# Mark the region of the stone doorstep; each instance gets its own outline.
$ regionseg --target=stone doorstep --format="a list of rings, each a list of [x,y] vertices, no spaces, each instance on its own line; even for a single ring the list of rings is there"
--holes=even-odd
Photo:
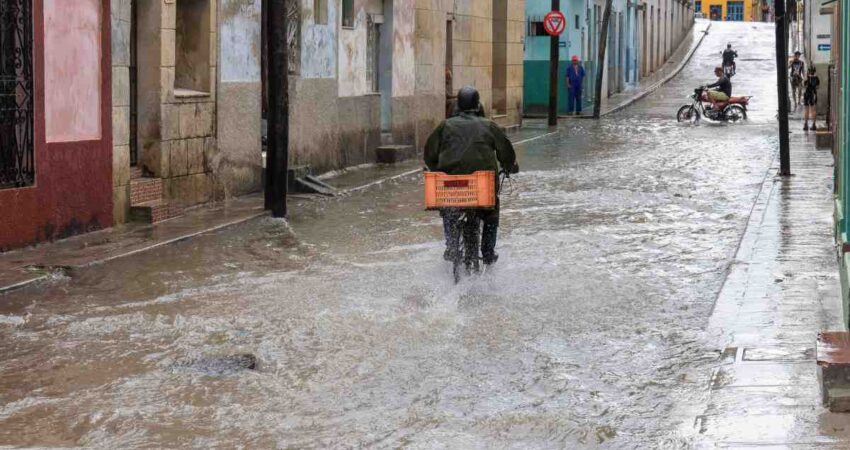
[[[823,404],[833,412],[850,412],[850,332],[820,332],[817,339],[817,351],[818,378],[821,389]]]
[[[136,165],[138,166],[131,166],[130,171],[130,179],[133,180],[138,179],[143,177],[143,172],[141,166]]]
[[[163,183],[161,178],[137,178],[131,180],[130,187],[130,202],[131,206],[135,206],[162,198],[163,190]]]
[[[130,210],[130,217],[132,221],[154,224],[182,215],[182,209],[174,205],[170,205],[164,200],[159,199],[132,206]]]
[[[411,145],[384,145],[376,149],[376,162],[380,164],[394,164],[401,161],[414,158],[416,154],[414,147]]]

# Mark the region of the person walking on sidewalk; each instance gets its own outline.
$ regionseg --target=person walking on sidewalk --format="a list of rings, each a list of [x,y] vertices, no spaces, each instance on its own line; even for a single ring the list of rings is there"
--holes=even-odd
[[[790,65],[789,72],[791,88],[792,88],[792,98],[794,102],[795,109],[800,106],[803,88],[803,83],[806,71],[805,68],[805,62],[800,59],[801,53],[800,51],[796,51]]]
[[[583,80],[585,76],[585,71],[580,62],[578,56],[574,55],[571,57],[572,63],[567,69],[566,81],[567,87],[569,109],[568,114],[581,115],[582,107],[581,99]]]
[[[804,131],[809,131],[808,121],[810,117],[812,121],[811,131],[817,131],[816,121],[817,109],[817,103],[818,97],[817,92],[820,82],[819,78],[816,73],[816,70],[814,66],[810,66],[808,70],[808,74],[804,84],[805,88],[805,92],[803,98],[804,112]]]

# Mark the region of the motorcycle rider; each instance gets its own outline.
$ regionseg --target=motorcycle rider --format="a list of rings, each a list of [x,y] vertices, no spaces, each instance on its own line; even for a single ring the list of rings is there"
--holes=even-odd
[[[709,89],[708,96],[713,105],[717,103],[724,103],[728,102],[732,94],[732,84],[728,77],[724,74],[723,68],[718,66],[714,71],[715,75],[718,77],[718,81],[704,87]]]
[[[732,75],[736,75],[736,64],[735,60],[738,56],[737,51],[732,49],[732,44],[728,42],[726,50],[722,52],[723,63],[723,67],[732,66]]]
[[[428,139],[425,146],[424,159],[428,170],[444,172],[451,175],[471,174],[483,170],[497,172],[500,166],[511,173],[517,173],[519,170],[513,145],[499,126],[494,122],[481,116],[480,94],[473,86],[466,86],[459,90],[457,104],[457,113],[440,124]],[[476,212],[483,223],[483,231],[481,237],[481,250],[484,265],[494,264],[498,259],[495,248],[499,223],[499,201],[497,197],[495,209]],[[461,211],[447,209],[441,211],[447,243],[447,251],[443,258],[451,259],[448,251],[451,247],[449,231],[456,221],[460,219]]]

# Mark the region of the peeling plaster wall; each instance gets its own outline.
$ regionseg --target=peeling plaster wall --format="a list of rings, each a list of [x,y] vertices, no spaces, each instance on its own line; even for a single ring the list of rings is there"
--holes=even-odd
[[[367,75],[367,38],[369,13],[381,14],[381,9],[367,12],[365,1],[355,1],[355,19],[353,28],[341,28],[339,39],[339,71],[338,75],[339,85],[339,97],[359,96],[368,94],[372,91]],[[369,3],[379,4],[379,1],[373,0]]]
[[[262,168],[260,119],[262,90],[261,79],[261,0],[219,0],[219,61],[220,79],[217,98],[217,145],[211,149],[206,162],[220,188],[228,195],[238,195],[259,190],[261,186]]]
[[[44,5],[45,95],[48,100],[45,104],[47,142],[69,142],[101,139],[100,111],[101,103],[100,93],[101,81],[100,67],[101,59],[101,0],[78,0],[71,2],[60,0],[46,0]]]
[[[226,82],[261,82],[260,70],[261,46],[260,36],[261,30],[261,0],[220,0],[220,59],[221,81]]]
[[[327,24],[315,24],[314,0],[302,0],[302,26],[301,38],[302,42],[301,63],[301,77],[306,79],[317,78],[335,78],[337,70],[337,43],[339,18],[338,11],[338,1],[328,1],[328,19]]]
[[[414,6],[412,0],[394,0],[393,5],[393,19],[392,23],[393,33],[393,52],[392,93],[393,97],[400,97],[413,96],[415,89],[415,69],[414,38],[415,34],[414,23]]]

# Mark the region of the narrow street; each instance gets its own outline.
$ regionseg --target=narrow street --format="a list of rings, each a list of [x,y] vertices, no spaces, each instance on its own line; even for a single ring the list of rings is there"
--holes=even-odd
[[[409,176],[341,197],[297,203],[289,224],[266,218],[116,261],[0,297],[0,445],[25,446],[267,448],[691,448],[699,439],[694,417],[703,411],[712,366],[723,356],[706,328],[765,179],[772,176],[777,145],[774,28],[765,23],[715,23],[690,63],[673,81],[634,105],[601,120],[563,120],[559,134],[517,146],[521,170],[503,196],[498,265],[483,275],[453,285],[448,264],[442,261],[441,225],[437,214],[422,210],[421,179]],[[733,93],[754,96],[746,124],[676,124],[675,113],[697,86],[715,81],[712,72],[728,42],[740,52]],[[243,370],[233,355],[255,354],[256,370]]]

